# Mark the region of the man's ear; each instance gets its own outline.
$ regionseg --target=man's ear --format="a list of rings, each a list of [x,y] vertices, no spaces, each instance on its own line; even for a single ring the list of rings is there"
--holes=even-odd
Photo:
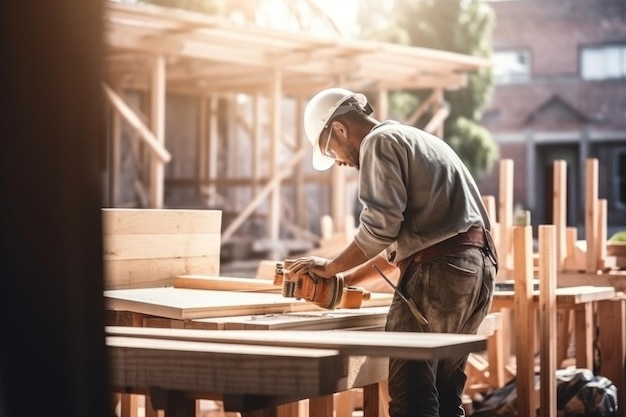
[[[331,128],[333,129],[333,133],[337,136],[342,138],[343,139],[347,138],[348,132],[347,126],[340,121],[336,120],[332,122],[331,123]]]

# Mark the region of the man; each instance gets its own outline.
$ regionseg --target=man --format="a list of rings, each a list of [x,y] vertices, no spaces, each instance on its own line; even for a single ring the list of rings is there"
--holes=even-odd
[[[490,222],[475,182],[458,156],[443,140],[419,129],[392,121],[380,122],[370,116],[373,111],[364,95],[341,88],[331,88],[319,92],[307,104],[304,114],[305,132],[313,147],[313,166],[320,171],[335,165],[355,167],[359,171],[358,195],[363,207],[354,240],[335,258],[305,257],[296,259],[290,269],[291,274],[311,273],[326,279],[349,270],[344,276],[345,285],[353,285],[371,280],[376,271],[370,266],[384,258],[388,271],[396,267],[401,271],[398,285],[404,296],[413,301],[428,323],[424,325],[416,319],[398,294],[394,296],[387,318],[386,331],[406,331],[474,334],[490,308],[494,286],[497,258],[489,236]],[[466,379],[464,371],[467,355],[457,358],[435,361],[389,360],[389,412],[392,417],[415,416],[464,416],[461,397]]]

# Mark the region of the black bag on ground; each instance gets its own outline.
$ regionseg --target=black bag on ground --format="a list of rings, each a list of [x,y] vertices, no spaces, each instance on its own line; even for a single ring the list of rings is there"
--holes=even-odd
[[[608,378],[594,375],[590,369],[566,369],[557,371],[556,375],[557,381],[557,413],[559,417],[617,417],[617,388]],[[516,382],[514,378],[504,386],[485,395],[484,399],[475,401],[472,417],[517,417],[516,398]],[[539,386],[539,376],[535,374],[535,385]],[[539,408],[536,415],[541,416]]]

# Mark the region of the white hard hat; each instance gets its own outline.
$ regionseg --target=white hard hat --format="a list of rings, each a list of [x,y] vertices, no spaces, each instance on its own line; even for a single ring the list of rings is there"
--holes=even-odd
[[[313,151],[312,163],[314,168],[321,171],[329,169],[334,163],[334,159],[328,157],[323,154],[319,146],[320,135],[330,120],[334,117],[352,110],[360,110],[364,111],[368,107],[367,98],[362,94],[353,92],[343,88],[329,88],[319,92],[313,96],[306,106],[304,112],[304,127],[306,135],[312,145]],[[352,97],[357,102],[348,106],[342,106],[342,104]],[[345,109],[339,110],[341,106]]]

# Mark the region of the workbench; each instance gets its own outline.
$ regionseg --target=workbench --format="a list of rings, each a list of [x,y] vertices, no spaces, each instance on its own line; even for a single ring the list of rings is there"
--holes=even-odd
[[[111,360],[111,381],[116,392],[148,394],[154,407],[165,410],[166,415],[195,416],[195,399],[222,399],[226,410],[252,415],[273,415],[275,406],[308,398],[310,402],[309,415],[333,417],[333,394],[355,388],[364,388],[367,394],[364,409],[364,416],[377,416],[379,411],[378,383],[387,379],[387,358],[392,357],[420,360],[441,358],[486,350],[485,336],[470,335],[368,332],[345,330],[319,331],[262,330],[226,330],[168,329],[124,327],[107,327],[107,339]]]
[[[317,369],[342,370],[340,375],[323,376],[316,371],[306,379],[314,385],[302,388],[303,382],[291,384],[285,391],[276,384],[263,380],[255,382],[234,384],[238,387],[214,385],[204,385],[202,392],[187,393],[185,397],[222,400],[227,411],[251,412],[260,406],[264,411],[253,411],[271,415],[279,404],[285,405],[291,411],[282,411],[282,415],[296,415],[298,411],[291,402],[309,398],[309,415],[331,415],[333,409],[334,393],[347,393],[354,388],[363,388],[365,415],[379,416],[379,383],[386,381],[388,373],[388,357],[393,353],[388,345],[375,356],[371,350],[349,350],[353,339],[366,337],[370,342],[387,343],[398,335],[380,334],[384,327],[391,297],[387,294],[368,300],[373,304],[383,303],[387,305],[347,309],[326,310],[305,302],[285,298],[278,294],[233,293],[221,291],[202,290],[182,291],[170,288],[106,291],[108,325],[125,327],[108,327],[108,345],[117,352],[123,348],[131,352],[151,346],[164,350],[166,346],[175,347],[177,353],[168,352],[169,358],[152,352],[153,358],[142,357],[164,373],[169,359],[181,365],[175,355],[186,357],[189,346],[179,343],[180,331],[215,330],[219,333],[211,333],[211,343],[215,342],[216,334],[237,335],[236,349],[204,352],[202,361],[225,363],[246,363],[253,371],[242,379],[255,378],[254,370],[262,365],[254,347],[240,345],[246,338],[260,330],[268,336],[266,342],[277,339],[280,348],[290,347],[288,354],[297,356],[304,346],[293,346],[296,341],[284,339],[289,332],[298,332],[298,343],[313,344],[314,349],[328,349],[327,345],[319,346],[323,334],[341,335],[341,343],[330,348],[341,352],[328,356],[328,352],[303,352],[302,364],[308,363]],[[401,343],[419,358],[432,358],[460,352],[486,351],[486,343],[474,344],[456,344],[454,335],[439,335],[417,336],[411,333],[409,338],[400,337]],[[148,389],[136,380],[116,380],[117,392],[145,394],[160,408],[167,409],[163,394],[158,390]],[[192,366],[197,375],[183,377],[195,381],[207,372],[214,377],[235,375],[234,370],[225,368],[217,370],[210,367],[219,365],[204,364],[200,366]],[[226,309],[227,300],[245,300],[254,309],[263,304],[269,313],[219,316],[225,312],[232,314],[248,310],[247,306],[235,306],[232,310]],[[290,365],[295,359],[275,359],[280,366],[276,369],[288,368],[280,379],[288,380],[296,369]],[[493,316],[483,322],[481,334],[491,335],[496,322]],[[137,345],[137,341],[128,340],[128,334],[145,338],[147,345]],[[117,357],[115,367],[126,367],[128,358]],[[177,341],[155,341],[150,337],[158,334]],[[281,391],[270,393],[258,392],[261,388]],[[156,386],[164,382],[153,380],[150,384]],[[419,343],[411,345],[410,339],[416,338]],[[170,317],[155,316],[157,312]],[[164,360],[165,365],[154,363]],[[479,336],[481,342],[486,336]]]

